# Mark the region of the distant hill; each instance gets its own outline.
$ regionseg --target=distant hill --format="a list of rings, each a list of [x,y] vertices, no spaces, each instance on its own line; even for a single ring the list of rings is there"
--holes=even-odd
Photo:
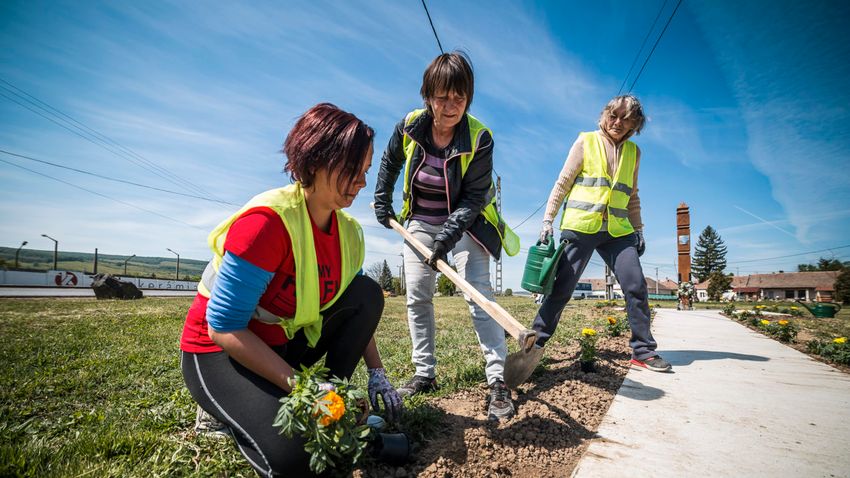
[[[127,262],[127,275],[141,277],[174,278],[176,271],[176,257],[151,257],[135,256]],[[19,256],[19,270],[44,271],[53,269],[53,250],[38,250],[23,248]],[[58,255],[58,269],[92,273],[94,266],[94,253],[60,251]],[[98,273],[124,274],[124,262],[128,256],[111,255],[98,253]],[[207,262],[190,259],[180,258],[180,279],[195,280],[199,279]],[[16,248],[0,247],[0,260],[5,268],[10,269],[14,267]]]

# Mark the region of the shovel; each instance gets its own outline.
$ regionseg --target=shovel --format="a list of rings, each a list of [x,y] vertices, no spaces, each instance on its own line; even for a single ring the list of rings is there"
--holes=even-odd
[[[514,388],[525,381],[532,373],[543,354],[543,348],[535,347],[537,335],[535,331],[526,328],[498,304],[488,299],[465,280],[443,260],[437,260],[437,268],[478,305],[488,313],[505,331],[518,341],[519,351],[509,355],[506,359],[504,374],[505,383],[510,388]],[[419,241],[394,219],[389,219],[390,226],[425,257],[430,257],[432,251]]]

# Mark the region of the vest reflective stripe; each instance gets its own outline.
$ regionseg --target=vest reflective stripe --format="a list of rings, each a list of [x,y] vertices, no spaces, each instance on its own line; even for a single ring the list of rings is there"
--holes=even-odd
[[[500,236],[502,247],[509,256],[515,256],[520,250],[520,239],[503,220],[496,208],[495,186],[491,183],[491,189],[485,200],[486,205],[481,212],[487,222],[494,226]],[[403,205],[398,219],[401,224],[408,219],[412,213],[411,193],[412,183],[412,176],[411,165],[417,144],[409,135],[403,134],[402,147],[406,159],[404,171],[403,196]],[[492,131],[472,115],[466,114],[470,132],[471,153],[460,154],[461,168],[461,175],[465,175],[471,162],[474,158],[474,154],[481,137],[485,131],[489,132],[492,138]],[[409,125],[426,111],[425,109],[417,109],[407,114],[405,118],[405,126]]]
[[[198,287],[199,293],[209,299],[224,253],[224,245],[228,231],[234,222],[249,210],[264,207],[274,210],[281,218],[290,238],[295,266],[295,292],[296,304],[295,317],[277,317],[266,309],[258,306],[252,318],[268,323],[278,323],[283,327],[288,338],[292,339],[297,331],[303,329],[310,347],[314,347],[321,335],[322,319],[321,313],[336,302],[362,267],[365,251],[362,229],[354,218],[341,210],[336,210],[341,256],[341,283],[336,295],[324,305],[320,305],[319,274],[311,224],[300,182],[285,187],[267,191],[256,196],[238,211],[216,227],[207,239],[214,257],[207,266]]]
[[[633,183],[636,160],[636,146],[630,141],[625,141],[621,149],[619,167],[613,180],[607,169],[607,156],[602,138],[595,132],[585,132],[580,135],[583,141],[584,153],[582,169],[567,197],[566,207],[561,223],[561,229],[568,229],[590,234],[598,232],[603,224],[603,212],[608,212],[607,230],[614,237],[620,237],[632,233],[634,229],[628,218],[628,203],[633,190]]]

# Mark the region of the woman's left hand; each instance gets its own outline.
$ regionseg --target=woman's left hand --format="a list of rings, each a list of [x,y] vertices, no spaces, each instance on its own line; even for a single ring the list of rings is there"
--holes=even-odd
[[[372,408],[375,410],[379,410],[378,395],[380,395],[383,402],[387,417],[390,422],[396,422],[400,419],[403,408],[402,399],[387,378],[384,368],[367,369],[369,374],[368,387],[368,391]]]
[[[636,245],[638,257],[641,257],[645,251],[646,245],[643,235],[642,231],[635,231],[637,244]]]

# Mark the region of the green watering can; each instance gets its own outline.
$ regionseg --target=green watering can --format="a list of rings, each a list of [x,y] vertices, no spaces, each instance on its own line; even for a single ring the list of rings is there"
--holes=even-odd
[[[527,258],[522,279],[521,285],[526,291],[548,295],[551,293],[554,283],[556,266],[561,255],[567,243],[561,241],[556,250],[554,244],[554,240],[550,237],[549,241],[545,245],[539,242],[535,245],[530,247]]]
[[[803,306],[813,314],[813,316],[820,318],[831,318],[835,317],[836,313],[841,310],[841,306],[839,304],[827,302],[818,302],[811,306],[797,300],[796,302]]]

